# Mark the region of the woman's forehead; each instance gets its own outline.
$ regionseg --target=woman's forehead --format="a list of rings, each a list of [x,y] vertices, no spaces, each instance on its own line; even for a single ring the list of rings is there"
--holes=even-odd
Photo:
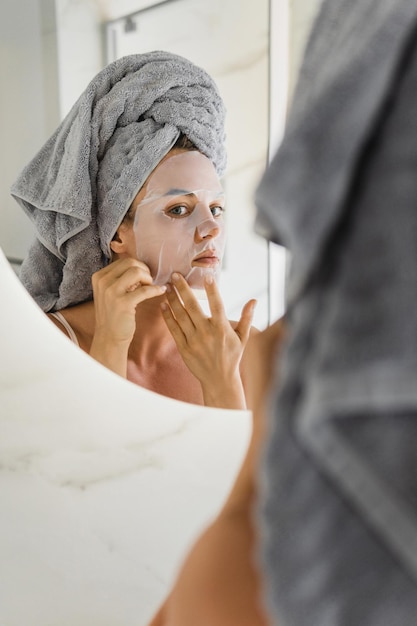
[[[180,152],[169,153],[159,164],[152,173],[145,184],[146,194],[157,191],[163,194],[169,193],[175,195],[179,195],[183,193],[191,192],[197,189],[204,189],[216,192],[222,192],[222,187],[220,181],[213,164],[207,157],[197,151],[184,151]]]

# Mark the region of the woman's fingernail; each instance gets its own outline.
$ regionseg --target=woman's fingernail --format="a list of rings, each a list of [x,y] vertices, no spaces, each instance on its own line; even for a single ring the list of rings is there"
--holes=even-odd
[[[160,286],[162,293],[165,293],[167,290],[167,285],[164,285]]]
[[[173,273],[172,275],[172,279],[175,283],[176,282],[180,279],[180,275],[177,273]]]
[[[209,275],[207,277],[206,275],[205,281],[207,285],[209,285],[213,284],[214,280],[213,276]]]

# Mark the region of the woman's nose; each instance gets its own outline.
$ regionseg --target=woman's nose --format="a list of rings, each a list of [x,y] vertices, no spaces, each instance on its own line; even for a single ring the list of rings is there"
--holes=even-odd
[[[205,220],[196,226],[194,238],[196,244],[208,238],[213,238],[217,237],[220,231],[220,226],[216,220],[212,217]]]

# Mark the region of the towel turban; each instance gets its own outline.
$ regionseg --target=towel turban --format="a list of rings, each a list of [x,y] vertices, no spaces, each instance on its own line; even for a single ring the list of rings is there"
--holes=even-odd
[[[61,309],[92,298],[91,275],[110,262],[110,242],[135,196],[151,172],[172,147],[181,134],[186,135],[202,153],[212,161],[220,177],[226,166],[224,119],[225,108],[215,83],[206,72],[183,57],[162,50],[120,58],[104,68],[90,83],[56,131],[22,172],[10,191],[35,225],[36,237],[22,265],[20,277],[25,287],[44,311]]]

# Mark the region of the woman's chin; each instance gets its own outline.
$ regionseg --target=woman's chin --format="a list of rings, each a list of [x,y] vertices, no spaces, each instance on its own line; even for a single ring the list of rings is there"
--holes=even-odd
[[[204,290],[205,280],[209,277],[213,278],[217,283],[220,273],[220,268],[218,263],[216,267],[193,267],[189,273],[185,277],[188,283],[191,288],[196,290],[200,289]]]

